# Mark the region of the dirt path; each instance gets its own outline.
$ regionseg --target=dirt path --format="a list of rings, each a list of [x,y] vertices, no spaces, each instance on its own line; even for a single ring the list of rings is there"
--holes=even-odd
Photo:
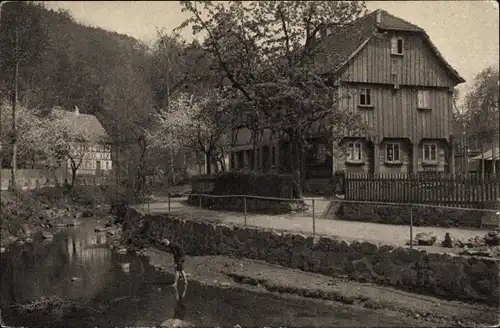
[[[336,220],[315,219],[315,231],[317,235],[334,236],[344,240],[363,240],[373,242],[404,246],[410,238],[410,226]],[[246,220],[247,226],[274,229],[282,231],[293,231],[311,235],[313,229],[312,216],[306,213],[299,213],[287,215],[265,215],[248,213]],[[172,198],[170,206],[170,213],[195,219],[200,218],[217,222],[241,226],[245,224],[244,213],[212,210],[185,205],[185,198]],[[432,232],[437,238],[436,245],[440,245],[447,231],[452,236],[461,240],[467,240],[476,236],[484,236],[489,230],[430,227],[413,227],[413,236],[421,232]],[[169,213],[169,203],[150,203],[152,204],[133,206],[138,210],[147,213]],[[450,249],[442,249],[448,252]]]
[[[475,326],[479,324],[493,325],[498,322],[497,309],[484,305],[470,304],[454,301],[448,301],[429,296],[417,295],[386,287],[376,285],[359,283],[337,278],[333,279],[329,277],[286,268],[259,261],[243,259],[237,259],[221,256],[203,256],[201,257],[188,257],[186,264],[186,271],[191,275],[189,279],[197,281],[202,284],[221,286],[229,288],[242,288],[261,293],[271,293],[290,294],[343,304],[352,307],[369,309],[381,314],[391,316],[395,315],[414,321],[413,325],[422,326]],[[146,251],[153,265],[169,273],[173,273],[172,258],[170,254],[160,252],[151,248]]]

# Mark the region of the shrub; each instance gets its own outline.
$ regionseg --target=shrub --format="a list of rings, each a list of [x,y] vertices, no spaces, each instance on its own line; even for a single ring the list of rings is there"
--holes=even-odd
[[[208,193],[216,195],[251,195],[267,197],[286,198],[299,198],[301,194],[300,187],[295,181],[293,175],[289,174],[263,173],[253,172],[226,172],[215,175],[192,177],[192,187],[193,193]],[[200,190],[200,182],[213,182],[213,189],[209,192],[206,190]]]
[[[18,233],[23,223],[28,223],[32,218],[36,218],[42,208],[41,204],[38,198],[33,196],[26,192],[22,191],[10,193],[7,195],[2,195],[1,200],[1,205],[0,218],[2,234],[2,239],[10,234],[14,235]]]

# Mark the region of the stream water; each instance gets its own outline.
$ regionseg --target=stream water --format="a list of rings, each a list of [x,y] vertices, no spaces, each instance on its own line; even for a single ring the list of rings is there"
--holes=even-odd
[[[155,270],[148,263],[147,258],[130,255],[121,255],[109,249],[106,244],[106,233],[94,232],[95,223],[88,223],[60,231],[52,241],[35,240],[33,244],[9,248],[1,257],[1,312],[4,325],[23,327],[154,327],[168,318],[178,317],[199,326],[233,326],[237,324],[244,326],[355,326],[360,325],[369,326],[400,325],[405,321],[400,318],[381,315],[373,311],[299,298],[207,287],[191,282],[182,305],[176,302],[173,289],[166,285],[173,283],[173,277]],[[47,303],[55,304],[53,300],[63,300],[58,305],[44,312],[26,313],[14,305],[27,304],[36,300]]]

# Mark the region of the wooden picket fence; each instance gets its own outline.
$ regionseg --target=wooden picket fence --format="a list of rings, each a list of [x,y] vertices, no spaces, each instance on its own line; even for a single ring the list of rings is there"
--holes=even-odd
[[[345,187],[345,199],[351,200],[400,203],[429,204],[452,207],[473,208],[491,208],[496,206],[496,202],[500,197],[500,175],[493,175],[469,174],[465,175],[461,174],[452,175],[447,174],[355,174],[346,174]]]

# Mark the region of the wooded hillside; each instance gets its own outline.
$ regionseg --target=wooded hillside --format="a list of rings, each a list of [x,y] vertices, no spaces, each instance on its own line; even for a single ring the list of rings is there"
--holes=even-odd
[[[154,125],[154,114],[169,103],[167,99],[179,91],[198,92],[195,82],[204,80],[210,70],[208,63],[198,44],[186,44],[178,36],[158,34],[158,42],[151,48],[131,37],[94,27],[86,26],[76,22],[69,12],[61,10],[54,11],[32,2],[9,2],[2,6],[0,32],[0,100],[10,105],[17,88],[18,104],[29,112],[44,116],[55,105],[71,111],[77,105],[81,112],[96,115],[123,153],[116,156],[128,158],[128,166],[135,168],[140,166],[144,172],[148,159],[155,166],[165,166],[165,152],[155,154],[155,158],[148,157],[147,130]],[[2,140],[4,163],[10,163],[11,151],[9,147],[10,139]],[[18,80],[16,84],[16,64],[18,68]],[[187,87],[188,77],[192,83]]]

